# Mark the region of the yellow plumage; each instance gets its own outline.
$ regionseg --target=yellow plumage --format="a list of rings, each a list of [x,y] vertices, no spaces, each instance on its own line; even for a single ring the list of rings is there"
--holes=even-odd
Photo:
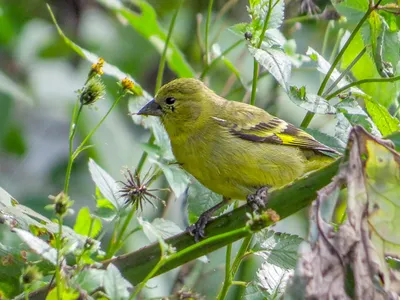
[[[173,152],[178,162],[187,171],[211,190],[227,198],[242,199],[264,186],[271,188],[279,187],[289,183],[308,172],[318,169],[334,160],[320,151],[335,152],[318,142],[311,136],[280,119],[272,116],[260,108],[239,102],[228,101],[217,95],[197,79],[176,79],[165,85],[160,89],[153,102],[142,109],[139,114],[159,115],[170,138]]]

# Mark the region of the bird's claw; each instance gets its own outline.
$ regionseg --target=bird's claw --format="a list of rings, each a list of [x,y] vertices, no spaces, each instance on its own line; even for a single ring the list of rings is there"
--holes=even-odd
[[[187,230],[194,238],[196,243],[200,241],[199,240],[204,238],[206,237],[205,232],[205,228],[210,218],[210,216],[206,215],[201,215],[197,221],[193,224],[187,228]]]
[[[247,197],[247,201],[248,205],[252,208],[253,211],[257,211],[261,208],[265,208],[267,203],[268,197],[268,187],[263,187],[259,189],[258,189],[255,194],[249,195]]]

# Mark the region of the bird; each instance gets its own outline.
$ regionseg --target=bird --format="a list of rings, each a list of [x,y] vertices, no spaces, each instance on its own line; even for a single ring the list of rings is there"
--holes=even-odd
[[[179,165],[210,190],[223,196],[223,200],[212,208],[202,213],[197,222],[188,228],[197,241],[205,236],[205,228],[215,211],[232,200],[246,200],[254,210],[265,206],[259,196],[290,183],[301,176],[330,164],[336,159],[328,154],[339,152],[315,140],[311,135],[289,123],[272,115],[256,106],[240,102],[227,100],[218,95],[201,81],[193,78],[178,78],[162,86],[153,98],[135,114],[139,115],[159,117],[169,137],[173,154]]]

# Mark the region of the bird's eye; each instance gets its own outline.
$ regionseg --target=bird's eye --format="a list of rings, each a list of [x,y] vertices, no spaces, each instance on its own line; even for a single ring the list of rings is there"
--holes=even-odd
[[[168,97],[168,99],[167,97],[165,101],[166,103],[166,104],[170,105],[175,104],[173,103],[177,100],[176,99],[172,97]]]

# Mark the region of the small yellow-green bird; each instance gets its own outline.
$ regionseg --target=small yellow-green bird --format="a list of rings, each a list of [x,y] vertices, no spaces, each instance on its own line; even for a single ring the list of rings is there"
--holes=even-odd
[[[224,201],[207,211],[203,213],[192,229],[196,239],[204,236],[204,228],[213,213],[230,199],[248,200],[260,199],[253,196],[257,191],[264,192],[268,189],[280,187],[309,172],[320,168],[335,160],[322,152],[337,152],[318,142],[309,134],[255,106],[233,101],[229,101],[217,95],[199,80],[190,78],[182,78],[175,80],[161,87],[154,99],[145,105],[137,114],[159,116],[169,136],[173,152],[178,163],[206,187],[224,197]],[[263,206],[263,203],[251,203],[252,207]]]

